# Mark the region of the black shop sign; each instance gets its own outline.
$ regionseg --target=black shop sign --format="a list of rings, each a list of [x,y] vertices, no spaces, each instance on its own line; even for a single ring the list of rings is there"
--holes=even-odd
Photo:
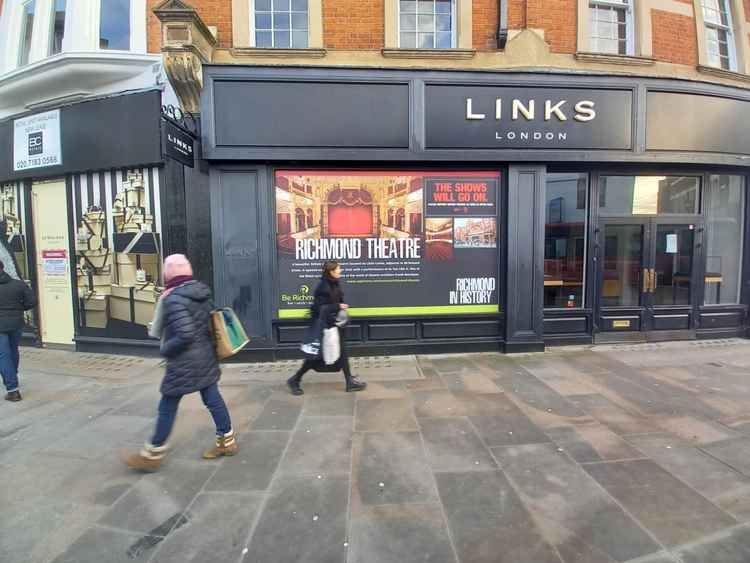
[[[169,121],[165,121],[165,132],[166,156],[175,160],[191,168],[194,166],[194,142],[192,136],[184,132]]]

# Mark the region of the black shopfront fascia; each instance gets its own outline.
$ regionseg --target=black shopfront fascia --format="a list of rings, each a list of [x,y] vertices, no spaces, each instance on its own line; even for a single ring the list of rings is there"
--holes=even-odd
[[[351,325],[349,335],[358,350],[447,351],[504,347],[508,350],[540,349],[545,343],[590,342],[595,326],[592,305],[596,297],[592,280],[596,215],[589,216],[586,309],[543,310],[545,175],[549,169],[590,173],[589,189],[593,195],[598,174],[618,171],[639,175],[657,173],[705,174],[711,171],[746,175],[750,164],[750,133],[740,118],[750,110],[750,95],[746,90],[677,80],[555,74],[490,73],[208,66],[204,68],[205,86],[202,101],[203,157],[210,162],[215,294],[218,302],[237,307],[254,338],[250,349],[268,357],[294,353],[303,324],[274,317],[278,300],[273,187],[274,170],[296,168],[383,170],[494,170],[502,172],[498,246],[501,295],[499,316],[364,318]],[[704,333],[708,336],[736,333],[745,323],[748,286],[745,274],[740,306],[702,307],[700,314],[722,313],[735,324]],[[750,272],[747,244],[743,272]]]
[[[182,125],[162,113],[162,92],[159,88],[145,91],[121,93],[14,116],[0,123],[0,182],[24,182],[27,252],[30,257],[35,256],[34,233],[36,227],[31,219],[30,189],[34,181],[64,177],[67,190],[70,256],[76,256],[73,213],[76,206],[74,194],[82,176],[88,176],[91,190],[91,176],[113,178],[116,170],[125,175],[127,170],[147,168],[152,184],[158,181],[161,219],[163,226],[161,244],[164,253],[181,252],[191,255],[197,277],[210,282],[213,274],[210,239],[210,223],[207,187],[208,179],[206,169],[187,167],[185,162],[170,157],[166,145],[166,127],[179,129]],[[60,113],[60,135],[61,165],[14,171],[14,120],[54,109]],[[144,351],[159,345],[156,341],[130,335],[119,335],[108,331],[82,326],[78,307],[73,306],[76,344],[79,350],[111,351]],[[78,303],[76,270],[71,268],[74,302]],[[193,132],[184,128],[180,133],[185,143]],[[31,282],[35,285],[36,267],[30,267]],[[200,141],[196,138],[195,151],[200,155]]]

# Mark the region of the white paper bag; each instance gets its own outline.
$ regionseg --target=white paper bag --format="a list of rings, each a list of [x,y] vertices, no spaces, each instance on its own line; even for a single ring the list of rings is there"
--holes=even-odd
[[[325,364],[330,365],[335,363],[339,359],[341,351],[340,342],[339,331],[337,327],[331,327],[333,328],[324,329],[323,334],[322,356]]]

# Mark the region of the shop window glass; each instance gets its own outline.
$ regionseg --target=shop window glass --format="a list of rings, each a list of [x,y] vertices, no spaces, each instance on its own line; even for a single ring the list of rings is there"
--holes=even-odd
[[[36,4],[35,0],[31,0],[23,4],[21,30],[19,53],[19,66],[23,66],[29,63],[32,43],[33,32],[35,17],[35,10]]]
[[[455,23],[454,2],[450,0],[399,0],[399,44],[400,48],[439,49],[447,49],[455,46]]]
[[[727,70],[737,71],[735,47],[733,33],[732,12],[727,0],[701,0],[705,30],[706,44],[708,60],[710,65]]]
[[[255,46],[263,48],[308,48],[308,0],[255,0],[254,26],[255,30]]]
[[[547,175],[546,197],[545,254],[544,303],[545,308],[578,308],[584,306],[585,271],[586,251],[588,174],[579,173],[552,173]]]
[[[19,279],[31,286],[31,280],[26,234],[24,195],[24,187],[22,182],[0,185],[0,259],[3,263],[5,271],[14,279]],[[26,325],[28,329],[32,329],[34,322],[34,312],[30,311],[25,314]]]
[[[698,177],[686,176],[602,176],[599,181],[600,212],[605,214],[628,215],[683,214],[693,214],[698,212],[699,192],[700,181]]]
[[[704,299],[705,305],[722,304],[735,304],[739,302],[744,215],[744,184],[742,176],[722,175],[711,175],[705,191],[705,247],[706,261]]]
[[[131,0],[101,0],[100,21],[100,49],[121,50],[130,51],[131,31],[130,18]]]
[[[156,302],[161,291],[162,242],[159,232],[159,197],[158,170],[145,168],[125,172],[107,171],[73,176],[76,234],[75,241],[79,328],[81,333],[93,336],[146,339],[148,325],[152,320]]]
[[[589,3],[589,18],[590,48],[591,52],[621,55],[632,55],[632,39],[631,41],[633,23],[632,8],[630,0],[596,0]]]
[[[65,29],[66,0],[54,0],[52,7],[52,29],[50,50],[50,54],[53,55],[61,52]]]

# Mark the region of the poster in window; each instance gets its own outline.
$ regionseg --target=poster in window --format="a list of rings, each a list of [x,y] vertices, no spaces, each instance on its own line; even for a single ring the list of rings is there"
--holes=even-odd
[[[443,314],[489,314],[498,312],[497,206],[499,173],[486,172],[337,171],[283,170],[275,174],[276,236],[280,288],[278,307],[278,318],[302,318],[307,314],[325,260],[337,261],[342,267],[347,301],[354,316],[428,315]]]

